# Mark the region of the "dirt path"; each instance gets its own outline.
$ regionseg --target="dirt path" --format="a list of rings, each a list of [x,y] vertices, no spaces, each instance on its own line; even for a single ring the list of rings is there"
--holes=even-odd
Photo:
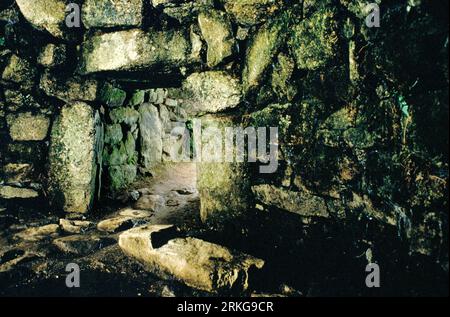
[[[183,227],[195,226],[199,224],[199,209],[200,203],[198,193],[196,187],[196,167],[195,163],[179,163],[161,167],[157,172],[155,176],[145,181],[141,181],[136,184],[141,195],[138,201],[130,207],[137,209],[152,210],[154,213],[150,221],[153,224],[172,224]]]

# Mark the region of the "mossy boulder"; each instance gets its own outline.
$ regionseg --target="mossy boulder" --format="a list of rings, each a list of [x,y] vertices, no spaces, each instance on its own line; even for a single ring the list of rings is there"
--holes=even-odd
[[[259,24],[265,22],[271,15],[282,7],[282,1],[276,0],[221,0],[224,4],[225,9],[229,14],[233,16],[237,23],[241,25],[247,26],[251,26]]]
[[[55,37],[62,39],[70,39],[73,32],[72,33],[65,23],[66,15],[66,8],[68,4],[80,1],[66,0],[36,0],[32,1],[26,0],[15,0],[23,16],[37,29],[46,31]]]
[[[94,79],[89,79],[78,76],[74,76],[67,78],[56,74],[53,72],[47,71],[42,74],[39,84],[39,88],[48,96],[57,98],[65,102],[80,101],[96,101],[100,93],[100,85],[98,81]]]
[[[128,132],[126,137],[123,141],[121,140],[116,144],[112,144],[105,146],[103,153],[103,164],[107,166],[116,166],[130,164],[137,164],[136,142],[131,132]]]
[[[109,113],[109,117],[113,124],[114,123],[123,123],[129,126],[133,126],[134,125],[138,122],[140,115],[138,111],[131,107],[120,107],[112,109],[111,109]]]
[[[226,58],[230,56],[234,53],[236,43],[234,39],[231,24],[225,13],[217,10],[209,10],[199,14],[198,19],[199,26],[203,36],[206,41],[208,46],[207,57],[207,62],[209,67],[213,67],[221,63]]]
[[[285,54],[279,54],[275,65],[272,74],[271,83],[273,91],[275,92],[279,99],[283,100],[292,101],[296,95],[298,91],[298,87],[297,87],[294,79],[295,63],[293,59]]]
[[[137,175],[137,165],[121,165],[119,166],[112,166],[108,167],[108,172],[107,176],[109,181],[108,185],[112,193],[115,193],[121,190],[126,189],[129,185],[133,183]]]
[[[178,97],[182,100],[182,106],[189,114],[210,113],[214,113],[236,108],[242,100],[242,95],[240,81],[231,75],[223,71],[209,71],[200,73],[193,73],[183,82],[182,89],[171,90],[170,93]]]
[[[134,92],[128,104],[131,106],[136,106],[140,104],[144,103],[146,95],[146,91],[144,90],[138,90]]]
[[[112,125],[107,125],[105,131],[105,144],[109,144],[113,145],[117,144],[121,141],[123,137],[122,128],[120,124],[114,124]]]
[[[230,127],[234,127],[240,123],[237,117],[213,115],[208,115],[201,118],[202,133],[201,140],[194,140],[196,151],[201,151],[201,162],[197,164],[197,185],[201,202],[200,214],[202,220],[213,226],[219,226],[231,220],[241,217],[245,217],[246,213],[252,206],[253,202],[250,188],[249,173],[247,163],[231,162],[225,162],[225,151],[222,147],[222,141],[225,136],[225,128]]]
[[[340,27],[337,13],[335,8],[325,8],[314,13],[310,18],[303,20],[292,28],[292,35],[289,41],[289,45],[298,67],[298,68],[308,70],[314,70],[325,66],[332,60],[338,56],[339,51]]]
[[[287,27],[288,25],[288,17],[287,13],[283,13],[273,20],[270,21],[265,24],[256,32],[251,40],[246,53],[246,57],[242,77],[244,94],[246,93],[260,84],[275,55],[276,55],[284,41]]]
[[[127,96],[126,92],[120,88],[116,87],[109,83],[105,83],[102,88],[100,92],[99,100],[104,103],[108,106],[112,108],[119,107],[123,105]]]
[[[152,5],[159,10],[160,10],[167,16],[178,21],[180,24],[188,25],[194,22],[199,12],[203,11],[214,10],[214,0],[193,0],[189,1],[181,0],[152,0]]]

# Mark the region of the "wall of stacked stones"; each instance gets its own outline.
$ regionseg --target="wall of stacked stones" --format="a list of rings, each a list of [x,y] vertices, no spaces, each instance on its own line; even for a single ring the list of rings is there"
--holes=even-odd
[[[204,220],[238,215],[254,207],[260,211],[275,210],[296,215],[299,222],[307,223],[326,220],[368,222],[395,231],[411,251],[447,263],[448,223],[448,21],[446,1],[376,0],[381,10],[380,28],[369,28],[366,24],[366,0],[287,1],[279,0],[199,0],[195,1],[147,0],[92,0],[76,1],[54,0],[6,0],[0,4],[0,49],[1,69],[0,120],[3,174],[2,197],[44,195],[66,211],[87,211],[104,186],[111,192],[125,188],[139,175],[151,174],[155,156],[167,157],[181,136],[173,134],[173,127],[187,125],[194,117],[221,126],[229,124],[279,128],[280,162],[276,174],[259,174],[257,164],[199,164],[199,186]],[[68,2],[81,4],[81,26],[68,28],[66,21]]]

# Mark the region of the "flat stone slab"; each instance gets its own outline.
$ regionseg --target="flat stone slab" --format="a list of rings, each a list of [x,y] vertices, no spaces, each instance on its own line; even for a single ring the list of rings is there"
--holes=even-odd
[[[64,219],[60,219],[59,224],[61,228],[64,232],[69,233],[78,234],[86,231],[95,226],[94,225],[93,223],[89,221],[75,220]]]
[[[222,246],[194,238],[172,238],[180,235],[173,225],[150,225],[132,229],[122,233],[119,237],[119,245],[127,255],[136,259],[142,264],[146,270],[166,279],[174,279],[182,282],[191,287],[210,292],[233,290],[245,291],[249,286],[249,280],[250,268],[262,269],[264,261],[249,255],[232,251]]]
[[[0,186],[0,198],[7,199],[28,199],[35,198],[39,197],[39,193],[36,191],[32,189],[15,187],[9,186]]]
[[[53,241],[53,245],[58,248],[62,252],[67,254],[80,255],[86,255],[92,253],[113,244],[117,241],[111,238],[94,235],[74,235],[72,236],[58,238]]]
[[[146,219],[148,217],[141,214],[135,215],[130,215],[122,216],[122,215],[111,218],[106,219],[98,223],[97,228],[100,231],[110,233],[115,233],[130,229],[136,226],[142,225],[148,222]]]
[[[14,235],[14,238],[23,240],[28,241],[39,241],[45,239],[45,238],[54,237],[58,235],[59,225],[55,224],[48,224],[50,225],[46,225],[38,227],[34,227],[27,229],[24,230]]]

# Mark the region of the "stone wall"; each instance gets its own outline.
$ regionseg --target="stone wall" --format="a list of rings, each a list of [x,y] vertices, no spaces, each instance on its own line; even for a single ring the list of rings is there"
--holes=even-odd
[[[113,192],[126,188],[139,175],[151,174],[158,157],[167,157],[181,137],[172,133],[175,124],[188,130],[190,120],[206,115],[214,121],[226,115],[236,117],[243,126],[278,127],[280,132],[280,165],[276,174],[259,174],[255,163],[235,168],[229,163],[216,169],[198,166],[203,220],[237,218],[236,211],[257,211],[265,215],[273,211],[294,215],[299,223],[337,223],[355,227],[374,226],[377,233],[395,232],[394,238],[404,243],[409,253],[428,257],[448,271],[448,65],[448,2],[442,1],[380,0],[382,28],[368,28],[365,23],[365,0],[284,1],[280,0],[160,1],[85,0],[82,6],[82,27],[68,29],[64,22],[66,0],[2,1],[0,9],[0,111],[1,157],[3,169],[2,197],[48,195],[53,204],[71,211],[87,212],[101,187]],[[376,249],[375,238],[362,233],[357,237]]]

